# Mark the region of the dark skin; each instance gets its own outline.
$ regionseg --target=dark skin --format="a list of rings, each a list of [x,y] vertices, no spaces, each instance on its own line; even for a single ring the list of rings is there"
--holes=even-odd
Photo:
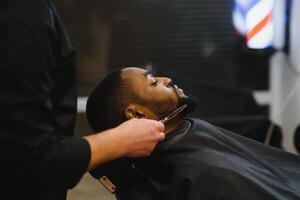
[[[131,102],[124,111],[124,115],[125,115],[127,119],[138,118],[142,118],[158,120],[165,118],[166,114],[162,117],[161,112],[169,114],[177,108],[179,104],[179,99],[186,97],[182,89],[181,89],[176,86],[174,87],[171,79],[166,77],[153,77],[151,73],[144,69],[133,67],[127,67],[122,70],[122,79],[131,83],[132,90],[134,91],[137,96],[141,98],[144,102],[143,104]],[[180,114],[165,124],[165,131],[169,132],[176,128],[180,124],[183,119],[184,115]]]

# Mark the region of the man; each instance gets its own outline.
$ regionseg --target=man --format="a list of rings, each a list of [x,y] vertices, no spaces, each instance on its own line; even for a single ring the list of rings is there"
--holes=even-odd
[[[134,118],[145,118],[158,120],[162,119],[174,110],[182,105],[186,104],[188,108],[165,124],[167,134],[165,140],[158,144],[153,154],[146,158],[130,159],[115,164],[109,163],[91,173],[97,178],[108,180],[115,184],[117,197],[126,200],[137,199],[150,200],[154,199],[169,200],[187,200],[210,199],[240,200],[293,199],[300,199],[300,157],[265,145],[212,125],[198,119],[184,119],[185,115],[194,108],[195,101],[184,94],[183,90],[172,83],[171,79],[163,77],[153,77],[151,73],[143,69],[128,67],[109,74],[97,87],[89,97],[87,107],[87,113],[90,124],[96,131],[113,127],[122,122]]]
[[[6,200],[17,199],[44,200],[42,199],[60,200],[65,199],[67,190],[75,186],[86,171],[94,168],[100,164],[124,156],[132,157],[149,155],[158,141],[164,139],[164,125],[154,120],[131,120],[117,127],[99,134],[92,135],[82,138],[73,138],[76,109],[75,69],[74,64],[75,57],[73,48],[64,29],[54,6],[50,0],[0,0],[0,7],[0,104],[0,156],[1,162],[0,199]],[[132,138],[124,143],[124,138]]]

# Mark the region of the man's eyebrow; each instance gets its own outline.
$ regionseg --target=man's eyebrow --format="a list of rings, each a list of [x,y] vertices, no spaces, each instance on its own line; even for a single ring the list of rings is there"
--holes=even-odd
[[[148,75],[152,75],[152,71],[151,70],[148,70],[142,74],[147,78]]]

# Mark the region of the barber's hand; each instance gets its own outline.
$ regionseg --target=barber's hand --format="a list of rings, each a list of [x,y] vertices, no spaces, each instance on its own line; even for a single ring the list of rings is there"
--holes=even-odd
[[[115,128],[110,129],[102,132],[91,135],[85,136],[84,139],[88,142],[90,146],[91,156],[88,168],[89,171],[93,169],[97,166],[106,162],[126,156],[127,157],[143,157],[151,154],[157,143],[165,138],[165,134],[163,132],[165,127],[162,123],[154,120],[140,119],[132,119],[127,121]]]
[[[165,139],[165,133],[163,132],[165,128],[163,123],[154,120],[142,119],[132,119],[125,122],[117,127],[115,128],[120,130],[116,131],[120,134],[119,137],[122,138],[122,144],[120,148],[123,148],[124,152],[123,156],[132,157],[142,157],[150,155],[153,150],[158,142]]]

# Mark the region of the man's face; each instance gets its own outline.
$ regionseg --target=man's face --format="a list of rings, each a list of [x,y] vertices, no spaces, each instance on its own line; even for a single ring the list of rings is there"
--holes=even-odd
[[[127,67],[122,70],[122,79],[129,82],[132,86],[132,88],[137,96],[142,102],[142,106],[148,109],[147,114],[150,118],[158,120],[164,117],[170,113],[174,110],[179,106],[180,99],[187,98],[182,89],[178,88],[177,86],[173,84],[171,79],[166,77],[154,77],[149,71],[139,68],[131,67]]]

